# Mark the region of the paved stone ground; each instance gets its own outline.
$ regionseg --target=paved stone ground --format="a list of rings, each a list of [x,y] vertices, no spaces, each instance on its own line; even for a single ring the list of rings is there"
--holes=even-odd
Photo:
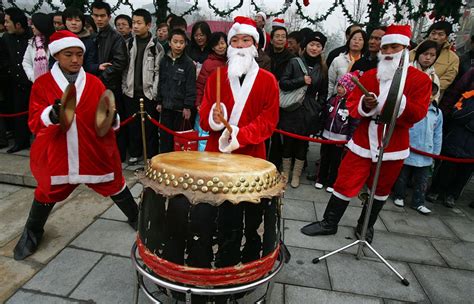
[[[466,206],[474,197],[474,182],[470,183],[454,209],[448,209],[443,206],[428,204],[433,210],[432,216],[423,216],[408,208],[398,208],[389,201],[382,212],[375,227],[376,233],[373,245],[411,284],[407,287],[403,286],[394,274],[365,247],[362,260],[355,259],[356,248],[333,256],[317,264],[311,264],[312,259],[349,243],[354,239],[353,230],[361,208],[360,202],[353,200],[342,220],[338,233],[334,236],[320,237],[305,237],[298,230],[307,223],[321,218],[329,195],[323,190],[317,190],[303,178],[304,184],[297,189],[288,188],[284,196],[283,218],[283,230],[285,242],[292,254],[292,259],[277,277],[270,303],[394,303],[472,303],[474,296],[474,210]],[[29,171],[28,150],[10,156],[0,149],[0,302],[9,304],[32,303],[131,303],[134,287],[134,272],[129,258],[135,232],[125,223],[126,219],[110,200],[100,197],[85,187],[78,187],[67,201],[57,204],[46,225],[44,239],[37,253],[22,262],[13,261],[11,252],[19,237],[31,203],[35,182]],[[138,200],[142,188],[133,177],[134,167],[123,166],[134,197]],[[310,145],[311,166],[317,157],[318,145]],[[139,303],[150,303],[141,293]]]

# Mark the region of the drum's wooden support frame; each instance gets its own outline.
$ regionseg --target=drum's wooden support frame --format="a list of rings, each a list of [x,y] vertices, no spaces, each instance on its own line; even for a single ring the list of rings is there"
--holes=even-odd
[[[147,297],[149,299],[156,304],[162,304],[144,284],[144,278],[145,278],[157,285],[166,289],[182,293],[186,295],[185,303],[191,303],[191,295],[212,296],[217,296],[230,295],[253,290],[262,285],[267,283],[267,287],[264,295],[254,303],[257,304],[263,304],[267,303],[267,297],[271,294],[273,287],[273,282],[271,281],[282,268],[285,260],[283,252],[280,247],[279,256],[277,260],[277,267],[275,268],[263,278],[246,284],[233,287],[202,288],[198,287],[191,287],[168,281],[147,271],[144,264],[137,259],[137,244],[134,243],[131,250],[131,257],[132,263],[136,271],[137,279],[134,292],[134,303],[137,304],[138,300],[139,289],[141,289]]]

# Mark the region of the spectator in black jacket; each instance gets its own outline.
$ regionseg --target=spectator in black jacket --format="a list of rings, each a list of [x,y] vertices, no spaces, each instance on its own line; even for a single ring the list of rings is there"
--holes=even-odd
[[[304,38],[300,31],[294,31],[290,33],[289,33],[287,37],[287,42],[288,46],[287,47],[289,52],[298,57],[301,51],[301,45],[303,42]]]
[[[171,32],[169,44],[171,49],[160,62],[158,94],[157,97],[158,104],[156,110],[161,113],[161,123],[173,130],[182,130],[185,128],[192,129],[192,124],[190,120],[191,114],[196,98],[196,70],[192,59],[187,56],[184,51],[186,44],[186,33],[180,29],[176,29]],[[173,151],[174,141],[173,136],[160,129],[160,153],[164,153]]]
[[[326,64],[328,68],[329,68],[333,60],[340,54],[348,51],[347,43],[346,43],[342,46],[332,50],[328,55],[326,60]],[[346,40],[348,40],[353,31],[360,30],[363,28],[358,24],[353,24],[346,28],[345,34]]]
[[[11,88],[11,93],[13,105],[13,112],[18,113],[23,112],[28,110],[29,98],[32,84],[28,79],[26,74],[23,69],[22,63],[25,52],[27,48],[29,39],[32,37],[32,33],[28,25],[26,16],[20,9],[12,7],[5,10],[5,27],[7,32],[3,37],[4,49],[6,54],[0,58],[3,66],[7,67],[8,75],[10,79],[10,83],[15,86]],[[13,153],[30,147],[30,132],[27,123],[27,116],[26,115],[15,118],[14,129],[14,137],[15,141],[14,146],[7,151],[7,153]]]
[[[125,40],[127,43],[132,37],[132,19],[129,15],[121,14],[116,17],[114,21],[115,28],[122,36]]]
[[[382,36],[384,35],[386,30],[386,26],[379,26],[374,29],[370,35],[368,43],[368,52],[364,54],[360,59],[355,62],[351,69],[351,72],[356,71],[360,71],[364,72],[377,67],[378,59],[377,55],[380,50]]]
[[[121,117],[125,117],[125,110],[121,98],[122,94],[121,87],[122,75],[128,64],[128,52],[124,38],[115,30],[111,27],[109,23],[111,19],[111,8],[109,4],[99,0],[97,0],[91,4],[92,16],[97,27],[98,31],[96,42],[98,49],[98,62],[96,70],[104,85],[114,93],[116,102],[116,109]],[[122,163],[126,158],[126,151],[127,141],[125,136],[126,132],[126,128],[121,128],[117,135],[117,142],[120,152]]]

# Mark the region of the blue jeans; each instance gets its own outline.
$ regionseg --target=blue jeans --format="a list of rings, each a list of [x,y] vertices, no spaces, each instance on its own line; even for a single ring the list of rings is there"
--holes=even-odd
[[[411,178],[413,178],[413,194],[412,198],[411,207],[416,208],[425,204],[425,193],[427,189],[430,172],[430,166],[422,167],[416,167],[407,165],[403,165],[403,167],[397,180],[393,188],[393,195],[394,199],[404,199],[406,195],[407,186]]]

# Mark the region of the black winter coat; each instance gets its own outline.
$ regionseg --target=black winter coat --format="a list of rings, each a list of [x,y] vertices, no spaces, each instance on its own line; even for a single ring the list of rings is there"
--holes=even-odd
[[[301,57],[307,68],[309,75],[312,79],[312,83],[308,87],[303,103],[300,107],[293,111],[289,112],[280,108],[280,116],[279,127],[288,132],[304,135],[316,134],[320,129],[320,117],[322,108],[327,98],[328,81],[327,72],[323,69],[322,65],[318,63],[312,67],[308,66],[304,57]],[[280,79],[279,88],[285,91],[292,91],[306,85],[304,79],[304,73],[295,57],[289,61],[285,70]]]
[[[2,68],[0,69],[6,71],[8,77],[15,86],[22,87],[30,87],[32,84],[28,79],[22,65],[23,58],[28,45],[28,41],[32,36],[32,32],[28,28],[23,34],[19,35],[5,33],[2,38],[2,55],[0,59]]]
[[[128,56],[128,51],[123,37],[109,25],[106,28],[100,31],[94,39],[98,49],[98,64],[93,67],[106,87],[114,91],[121,89],[122,73],[127,68],[129,59]],[[103,71],[98,71],[99,65],[107,62],[112,63],[112,65]]]
[[[287,65],[291,58],[292,58],[296,57],[285,48],[282,52],[276,54],[271,46],[267,51],[267,53],[271,60],[271,73],[276,77],[277,81],[279,81],[281,77],[281,75],[285,72]]]
[[[474,96],[467,99],[463,100],[460,109],[455,108],[452,113],[450,128],[448,132],[444,137],[443,142],[443,154],[459,158],[474,158]]]
[[[192,59],[185,54],[175,59],[171,58],[170,52],[164,56],[160,63],[158,93],[157,98],[158,104],[161,104],[164,109],[173,110],[193,109],[195,104],[196,96],[196,69]]]

